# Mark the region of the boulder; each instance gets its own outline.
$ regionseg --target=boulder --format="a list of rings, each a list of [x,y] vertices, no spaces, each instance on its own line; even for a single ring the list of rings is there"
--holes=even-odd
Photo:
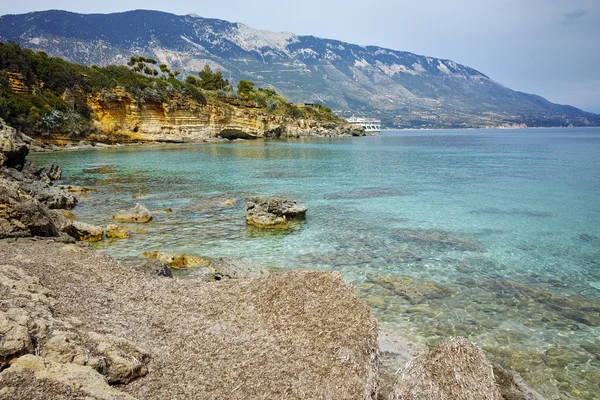
[[[21,171],[25,164],[25,158],[29,151],[27,144],[22,139],[21,135],[13,128],[5,124],[5,122],[0,118],[0,167],[4,166],[10,168],[14,168]]]
[[[118,222],[144,223],[151,221],[153,217],[151,213],[143,204],[137,203],[134,208],[127,210],[122,210],[111,217]]]
[[[33,352],[33,347],[27,326],[20,323],[5,312],[0,310],[0,370],[5,367],[12,358]]]
[[[25,191],[43,203],[51,209],[72,209],[77,204],[77,200],[75,196],[59,187],[51,186],[41,181],[31,180],[26,179],[18,184]]]
[[[169,266],[163,262],[159,260],[153,259],[145,259],[140,262],[136,262],[133,268],[152,275],[172,278],[173,276],[172,272]]]
[[[119,226],[112,224],[111,224],[106,227],[106,237],[108,238],[121,239],[126,239],[130,237],[130,233],[127,227],[123,226]]]
[[[245,198],[246,208],[246,224],[261,228],[276,228],[287,227],[289,220],[304,218],[307,211],[305,206],[297,204],[294,200],[277,197],[255,196]]]
[[[164,252],[154,250],[156,251],[144,252],[143,256],[153,260],[158,260],[166,264],[170,267],[176,269],[183,269],[193,267],[205,267],[212,264],[211,260],[199,256],[169,252]]]
[[[45,166],[38,171],[38,175],[42,178],[46,178],[51,181],[53,181],[60,180],[62,176],[62,172],[61,168],[57,165],[53,164],[50,164]]]
[[[225,258],[220,258],[209,267],[211,272],[203,277],[203,280],[207,281],[248,278],[259,278],[268,276],[269,272],[264,267],[254,264],[245,262],[237,259]]]
[[[73,194],[69,193],[61,187],[51,185],[51,179],[45,175],[41,175],[41,171],[27,161],[25,168],[21,171],[14,168],[0,168],[0,177],[15,183],[24,191],[44,204],[49,208],[54,209],[71,209],[76,205],[77,199]],[[48,173],[54,176],[58,172],[49,167]]]
[[[462,337],[457,337],[449,340],[439,345],[430,351],[416,357],[405,365],[399,372],[399,376],[394,386],[391,399],[410,400],[501,400],[502,396],[494,375],[493,367],[481,350],[467,339]]]
[[[34,355],[29,354],[16,359],[9,368],[0,373],[0,394],[2,398],[19,399],[65,399],[122,400],[135,400],[133,397],[110,386],[104,377],[91,367],[69,363],[65,364],[56,362]]]
[[[75,239],[80,241],[93,242],[101,241],[103,238],[104,229],[100,227],[83,222],[79,221],[68,221],[71,223],[66,226],[64,231]]]
[[[0,238],[17,237],[43,236],[48,237],[58,237],[59,231],[50,215],[47,207],[42,204],[37,200],[23,191],[17,184],[0,178]]]

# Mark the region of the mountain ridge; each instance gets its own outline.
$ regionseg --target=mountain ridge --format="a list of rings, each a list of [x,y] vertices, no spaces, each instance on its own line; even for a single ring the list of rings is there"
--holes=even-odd
[[[511,90],[471,67],[448,60],[370,45],[364,46],[314,36],[254,29],[246,24],[190,15],[178,15],[149,10],[136,10],[110,14],[80,14],[58,10],[51,10],[25,14],[13,14],[0,17],[0,41],[15,41],[21,45],[75,62],[101,65],[126,63],[130,55],[145,55],[154,57],[186,75],[196,73],[206,64],[236,80],[249,79],[262,86],[270,85],[295,102],[323,102],[345,117],[354,114],[381,118],[387,126],[402,128],[473,128],[507,126],[600,126],[600,116],[571,106],[555,104],[539,96]]]

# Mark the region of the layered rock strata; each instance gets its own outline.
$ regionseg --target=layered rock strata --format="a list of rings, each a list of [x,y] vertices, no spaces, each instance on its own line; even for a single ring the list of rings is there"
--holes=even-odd
[[[105,135],[103,141],[147,141],[170,142],[206,141],[217,138],[234,139],[324,137],[362,136],[366,133],[363,128],[348,124],[302,119],[269,114],[258,108],[231,105],[224,103],[210,103],[204,107],[190,101],[185,104],[176,106],[148,101],[141,104],[126,91],[115,88],[110,94],[100,93],[89,97],[88,104],[96,117],[95,127]]]

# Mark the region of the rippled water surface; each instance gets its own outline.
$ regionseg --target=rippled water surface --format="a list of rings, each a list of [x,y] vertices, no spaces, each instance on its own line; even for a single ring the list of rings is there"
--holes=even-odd
[[[505,366],[517,370],[548,399],[595,399],[600,389],[600,129],[543,129],[510,131],[413,131],[387,132],[378,137],[301,141],[253,141],[211,145],[173,145],[78,151],[33,155],[37,163],[54,162],[63,167],[65,183],[98,189],[80,202],[74,213],[83,221],[107,226],[114,211],[133,206],[137,200],[152,210],[173,209],[172,213],[156,212],[154,221],[142,227],[149,232],[134,234],[131,239],[101,243],[98,247],[127,262],[144,251],[156,249],[191,253],[213,257],[235,257],[273,267],[339,270],[354,285],[384,326],[414,340],[431,345],[451,335],[463,335],[480,345]],[[309,207],[307,219],[287,234],[263,232],[245,227],[243,199],[244,195],[288,195]],[[232,198],[238,201],[233,207],[227,205]]]

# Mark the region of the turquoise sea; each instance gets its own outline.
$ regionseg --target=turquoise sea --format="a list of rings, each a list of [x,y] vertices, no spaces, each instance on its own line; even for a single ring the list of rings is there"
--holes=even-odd
[[[138,200],[152,210],[173,209],[172,213],[156,212],[154,221],[143,226],[149,233],[134,234],[131,239],[100,243],[96,246],[128,264],[147,250],[167,250],[213,257],[234,257],[275,268],[339,270],[369,304],[384,327],[423,344],[432,345],[452,335],[466,335],[505,366],[516,370],[548,399],[597,399],[600,388],[600,129],[575,129],[390,131],[376,137],[323,140],[251,141],[204,145],[197,144],[132,147],[37,154],[32,157],[36,163],[58,163],[63,169],[64,183],[97,189],[78,204],[74,212],[83,221],[106,226],[115,211],[133,206]],[[243,197],[247,195],[278,195],[290,197],[309,207],[307,219],[287,233],[259,231],[245,226]],[[236,206],[226,207],[225,199],[237,199]]]

